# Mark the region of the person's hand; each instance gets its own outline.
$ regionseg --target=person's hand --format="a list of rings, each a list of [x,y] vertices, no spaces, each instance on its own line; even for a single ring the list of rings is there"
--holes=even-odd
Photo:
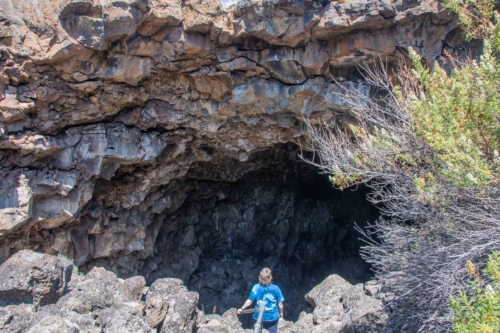
[[[279,319],[284,319],[283,311],[282,313],[281,311]]]
[[[240,315],[241,315],[242,309],[241,308],[237,310],[237,314]]]

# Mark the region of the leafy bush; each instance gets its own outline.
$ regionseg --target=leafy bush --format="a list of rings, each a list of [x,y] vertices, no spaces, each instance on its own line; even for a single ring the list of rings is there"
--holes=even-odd
[[[480,332],[491,333],[500,332],[500,255],[495,251],[489,258],[486,269],[484,271],[489,282],[482,280],[475,266],[472,262],[468,261],[466,265],[467,271],[473,278],[470,288],[475,292],[469,298],[465,292],[460,292],[456,298],[452,296],[450,303],[455,312],[453,319],[453,332],[458,333],[471,333]]]
[[[449,73],[435,63],[432,70],[424,65],[416,53],[409,49],[409,62],[401,64],[396,76],[384,65],[364,66],[361,70],[370,89],[354,89],[346,85],[341,97],[349,109],[350,118],[333,126],[327,125],[318,126],[306,121],[310,135],[320,161],[317,165],[330,175],[331,182],[341,189],[360,183],[366,183],[373,189],[368,200],[381,207],[382,217],[367,229],[361,230],[367,243],[362,250],[362,256],[374,267],[377,277],[395,297],[390,306],[393,312],[389,325],[397,331],[448,332],[452,329],[452,311],[450,307],[450,295],[460,295],[470,277],[462,268],[466,261],[474,262],[480,268],[485,267],[490,253],[500,249],[500,66],[496,53],[500,48],[499,18],[492,0],[469,0],[465,3],[458,0],[448,0],[445,4],[461,18],[469,38],[481,38],[485,42],[481,59],[459,62],[451,58],[445,60],[454,67]]]

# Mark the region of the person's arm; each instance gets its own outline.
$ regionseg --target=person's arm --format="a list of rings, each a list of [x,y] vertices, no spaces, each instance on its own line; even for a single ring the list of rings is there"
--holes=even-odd
[[[248,299],[240,309],[238,309],[237,313],[240,314],[241,314],[241,311],[249,307],[253,304],[253,302],[249,300]]]
[[[283,304],[284,303],[280,302],[278,304],[280,315],[279,319],[280,317],[280,319],[284,319]]]

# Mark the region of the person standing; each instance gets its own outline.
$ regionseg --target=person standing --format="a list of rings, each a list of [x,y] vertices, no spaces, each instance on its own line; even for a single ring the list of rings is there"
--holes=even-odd
[[[251,291],[248,299],[240,309],[238,309],[238,314],[241,314],[241,311],[251,306],[254,302],[256,303],[260,300],[266,302],[264,315],[263,316],[263,327],[267,329],[271,333],[277,333],[278,327],[279,319],[283,319],[283,304],[284,298],[280,289],[277,285],[272,284],[272,273],[270,268],[263,268],[259,276],[259,284],[254,285]],[[257,321],[258,314],[257,312],[252,316]]]

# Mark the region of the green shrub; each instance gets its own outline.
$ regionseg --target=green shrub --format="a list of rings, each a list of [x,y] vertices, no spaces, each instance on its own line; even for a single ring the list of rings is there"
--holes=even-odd
[[[357,89],[350,85],[337,83],[344,88],[340,97],[349,110],[345,117],[333,123],[318,124],[305,120],[316,154],[319,167],[330,176],[331,183],[342,189],[365,182],[371,189],[368,199],[381,209],[381,218],[365,229],[358,228],[367,244],[361,248],[362,257],[372,265],[377,278],[384,283],[384,288],[395,297],[388,305],[391,311],[391,329],[398,332],[450,332],[456,322],[451,321],[453,310],[450,306],[450,295],[454,295],[453,304],[470,305],[469,315],[481,314],[494,305],[475,311],[474,305],[482,306],[487,297],[476,301],[465,298],[463,293],[470,277],[462,268],[467,261],[474,262],[477,267],[486,267],[489,255],[494,251],[500,251],[500,95],[500,18],[493,0],[444,0],[444,5],[459,16],[467,35],[483,45],[483,53],[480,58],[461,61],[445,55],[441,60],[449,66],[441,66],[436,61],[430,67],[410,47],[408,60],[400,63],[397,73],[384,63],[364,65],[359,69],[370,89]],[[486,325],[484,318],[479,317],[477,325]],[[474,332],[488,332],[479,326]],[[488,291],[494,290],[495,284],[490,284]],[[486,288],[484,293],[476,293],[477,297],[486,295]]]
[[[460,292],[457,297],[451,297],[450,305],[455,312],[453,319],[453,332],[458,333],[495,333],[500,332],[500,257],[497,252],[493,252],[489,257],[486,269],[482,272],[486,275],[486,281],[482,279],[474,264],[469,260],[465,266],[469,274],[473,276],[471,284],[472,295],[468,296],[466,292]]]

